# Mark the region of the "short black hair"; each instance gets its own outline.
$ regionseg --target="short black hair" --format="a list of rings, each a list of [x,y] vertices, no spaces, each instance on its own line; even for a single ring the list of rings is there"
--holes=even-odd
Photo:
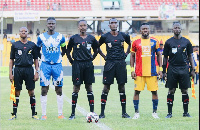
[[[110,23],[110,22],[112,19],[116,19],[118,21],[116,18],[111,18],[109,21],[109,25]]]
[[[142,23],[141,27],[142,26],[145,25],[149,25],[149,23]]]
[[[50,20],[55,20],[56,22],[55,17],[49,17],[48,16],[47,21]]]
[[[20,26],[19,33],[22,28],[26,28],[28,32],[28,28],[24,26],[22,26],[21,28]]]
[[[83,21],[85,21],[87,24],[87,21],[83,19],[84,20],[79,20],[78,24]]]
[[[181,24],[180,22],[179,22],[173,22],[173,25],[178,24],[182,25]]]

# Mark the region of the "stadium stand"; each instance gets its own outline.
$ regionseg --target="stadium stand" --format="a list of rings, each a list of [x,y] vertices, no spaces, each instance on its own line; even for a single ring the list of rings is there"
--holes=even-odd
[[[135,10],[158,10],[158,9],[163,2],[166,4],[164,5],[168,5],[172,3],[172,5],[174,5],[175,6],[177,1],[178,3],[179,1],[180,7],[178,8],[175,9],[182,9],[182,4],[184,1],[187,2],[188,6],[188,9],[192,9],[193,2],[194,3],[198,4],[197,5],[197,9],[199,9],[199,0],[140,0],[140,5],[136,5],[135,2],[136,4],[136,0],[130,0],[132,5],[132,9]]]
[[[17,2],[14,0],[7,0],[4,2],[1,0],[0,3],[0,7],[1,9],[4,5],[6,1],[7,5],[7,8],[4,8],[4,11],[11,11],[16,10],[14,11],[23,10],[27,10],[44,11],[48,11],[47,6],[49,3],[49,11],[52,11],[53,9],[53,7],[52,7],[55,2],[56,5],[56,10],[59,10],[59,8],[58,4],[61,3],[60,11],[90,11],[91,9],[91,1],[89,0],[31,0],[31,2],[30,6],[27,5],[27,1],[25,0],[21,0],[18,2]]]

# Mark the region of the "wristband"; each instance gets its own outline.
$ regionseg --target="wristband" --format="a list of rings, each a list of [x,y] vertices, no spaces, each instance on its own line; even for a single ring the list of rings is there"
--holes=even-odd
[[[163,68],[161,67],[159,67],[159,71],[163,71]]]
[[[134,67],[131,67],[131,72],[133,72],[135,70]]]

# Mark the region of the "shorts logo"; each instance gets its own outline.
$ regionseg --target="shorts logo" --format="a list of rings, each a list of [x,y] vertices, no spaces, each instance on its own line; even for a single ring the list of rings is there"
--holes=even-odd
[[[22,55],[22,51],[20,50],[18,50],[18,55]]]
[[[172,52],[174,55],[177,51],[177,48],[172,48]]]
[[[31,54],[32,50],[31,50],[27,53],[30,54]]]
[[[106,43],[109,45],[107,46],[111,48],[112,46],[112,44],[110,43]]]

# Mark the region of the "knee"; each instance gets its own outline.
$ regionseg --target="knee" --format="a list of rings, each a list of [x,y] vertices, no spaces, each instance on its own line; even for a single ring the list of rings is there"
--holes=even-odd
[[[134,96],[141,94],[140,93],[140,91],[135,90]]]
[[[92,85],[87,85],[86,83],[85,88],[87,92],[92,92]]]
[[[118,85],[119,94],[120,93],[125,93],[125,88],[124,84],[122,85]]]
[[[157,96],[157,91],[150,91],[153,93],[151,94]]]
[[[41,91],[41,95],[44,96],[48,95],[47,94],[47,90],[48,91],[46,87],[42,87]]]
[[[34,90],[28,90],[29,96],[34,96]]]
[[[80,86],[74,86],[73,92],[78,93],[80,89]]]
[[[188,90],[186,89],[181,89],[182,94],[188,94]]]
[[[15,96],[18,97],[20,96],[20,90],[15,90]]]
[[[56,94],[60,96],[62,95],[62,88],[60,87],[56,90]]]
[[[169,94],[174,94],[175,93],[175,89],[169,89]]]
[[[110,85],[104,85],[103,92],[104,92],[108,93],[110,89]]]

